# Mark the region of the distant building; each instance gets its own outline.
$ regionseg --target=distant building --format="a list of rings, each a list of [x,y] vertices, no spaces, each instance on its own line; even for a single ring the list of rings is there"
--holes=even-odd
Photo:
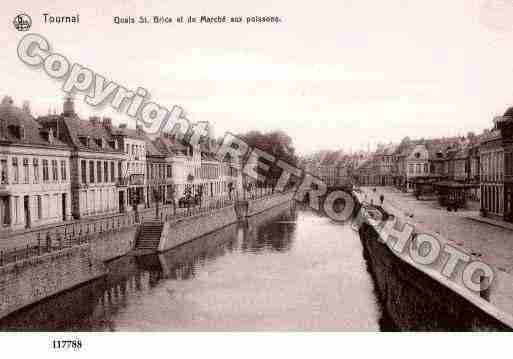
[[[373,184],[380,186],[388,186],[393,184],[394,161],[394,154],[396,150],[397,146],[392,144],[387,145],[379,145],[376,151],[373,156],[374,160],[374,175]]]
[[[481,200],[482,214],[490,215],[503,218],[505,221],[513,222],[513,107],[505,112],[504,116],[496,118],[492,130],[485,132],[481,139],[481,144],[479,152],[481,169]]]

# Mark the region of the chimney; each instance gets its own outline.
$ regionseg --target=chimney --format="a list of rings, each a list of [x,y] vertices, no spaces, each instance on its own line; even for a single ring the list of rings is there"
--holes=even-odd
[[[92,126],[93,125],[94,127],[98,127],[98,126],[100,122],[100,120],[98,116],[92,116],[88,118],[90,119],[89,120]]]
[[[30,104],[30,102],[26,100],[24,101],[23,102],[22,109],[26,114],[31,115]]]
[[[75,114],[74,107],[74,101],[72,97],[70,96],[66,96],[63,105],[63,115],[66,116],[72,116]]]
[[[0,123],[1,138],[6,139],[7,137],[7,123],[6,119],[2,119],[1,118]],[[11,97],[7,96],[5,96],[2,100],[0,104],[2,108],[10,107],[13,105],[13,101]]]
[[[112,119],[109,117],[103,117],[103,127],[108,130],[110,131],[112,128]]]

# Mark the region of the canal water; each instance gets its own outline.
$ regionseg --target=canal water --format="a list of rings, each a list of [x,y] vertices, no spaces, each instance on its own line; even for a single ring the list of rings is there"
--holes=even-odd
[[[337,224],[314,212],[290,204],[286,204],[250,218],[247,223],[232,225],[159,255],[135,256],[128,255],[108,263],[109,274],[103,278],[81,286],[22,310],[0,321],[0,330],[152,331],[231,330],[360,330],[375,331],[389,328],[379,305],[372,280],[363,257],[362,245],[357,233],[348,225]]]

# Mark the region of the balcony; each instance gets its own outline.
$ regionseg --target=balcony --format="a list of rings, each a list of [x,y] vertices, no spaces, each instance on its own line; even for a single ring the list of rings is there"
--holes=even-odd
[[[131,174],[129,178],[129,185],[135,186],[139,186],[144,185],[144,174]]]
[[[118,177],[116,181],[116,186],[119,187],[124,187],[128,186],[129,181],[127,177]]]

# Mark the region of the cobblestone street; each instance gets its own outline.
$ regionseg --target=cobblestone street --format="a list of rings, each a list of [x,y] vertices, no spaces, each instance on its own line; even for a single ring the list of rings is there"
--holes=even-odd
[[[438,234],[459,246],[463,247],[467,253],[479,256],[481,260],[494,266],[498,269],[509,273],[513,272],[513,228],[509,229],[506,223],[499,227],[500,221],[489,221],[495,225],[480,221],[478,210],[459,210],[455,212],[441,208],[436,200],[417,200],[412,193],[404,193],[391,187],[377,187],[374,195],[371,188],[363,189],[369,200],[373,198],[375,204],[379,203],[379,197],[382,193],[385,199],[384,204],[385,208],[401,211],[408,216],[413,215],[412,219],[422,227],[426,228]],[[469,207],[476,207],[472,203]]]

